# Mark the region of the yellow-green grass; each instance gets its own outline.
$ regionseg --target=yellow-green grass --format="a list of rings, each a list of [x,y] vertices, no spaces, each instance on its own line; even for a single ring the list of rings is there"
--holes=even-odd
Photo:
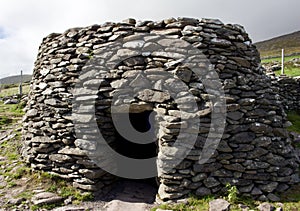
[[[293,59],[298,58],[300,58],[299,54],[298,56],[290,56],[285,58],[285,75],[293,77],[298,76],[300,76],[300,67],[297,67],[293,65],[290,61]],[[276,57],[278,58],[264,59],[262,60],[262,64],[268,64],[274,62],[280,62],[281,64],[281,59],[280,57]],[[275,73],[277,76],[281,74],[281,70],[277,70],[279,71],[275,71]]]
[[[23,108],[25,107],[24,103],[14,104],[10,104],[4,105],[3,102],[0,101],[0,129],[3,129],[14,123],[15,123],[20,119],[21,119],[24,114]]]
[[[272,62],[274,61],[281,62],[281,57],[277,57],[273,58],[263,59],[261,61],[263,64]],[[298,56],[289,56],[285,57],[285,62],[291,61],[291,60],[296,58],[300,58],[300,55],[296,55]]]
[[[175,204],[167,204],[169,203],[162,204],[152,209],[151,210],[151,211],[155,211],[158,209],[170,210],[177,211],[205,211],[209,210],[209,201],[213,200],[213,197],[210,197],[198,198],[194,196],[191,196],[186,204],[181,203]]]
[[[296,67],[286,66],[284,72],[285,75],[292,77],[300,76],[300,67]],[[277,75],[277,76],[281,75],[281,70],[277,70],[279,71],[275,71],[275,75]]]
[[[3,88],[0,87],[0,97],[4,97],[11,96],[19,94],[19,87],[17,86],[13,86],[15,87]],[[22,89],[23,94],[28,94],[30,89],[30,85],[27,84],[23,86]]]

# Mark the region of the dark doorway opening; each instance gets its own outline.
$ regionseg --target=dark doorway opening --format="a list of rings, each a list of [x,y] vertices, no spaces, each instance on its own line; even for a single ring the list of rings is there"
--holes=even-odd
[[[155,133],[154,116],[151,110],[138,113],[129,113],[130,123],[135,130],[142,133],[151,131],[153,134],[153,142],[146,144],[140,144],[132,142],[123,137],[116,131],[116,139],[115,144],[116,148],[115,149],[118,153],[130,158],[139,159],[144,159],[156,157],[158,153],[157,139]],[[147,186],[151,186],[155,188],[159,188],[158,187],[157,177],[145,179],[121,179],[124,181],[133,182],[137,182],[140,184],[144,184]],[[117,114],[120,115],[128,115],[128,114]]]
[[[151,121],[153,123],[153,119],[154,117],[150,114],[153,112],[149,111],[143,111],[145,112],[137,113],[130,113],[129,116],[130,122],[133,128],[137,131],[141,133],[151,131],[152,134],[153,132],[153,142],[152,142],[148,144],[140,144],[132,142],[123,137],[116,131],[116,151],[121,154],[127,157],[138,159],[145,159],[155,157],[157,156],[157,146],[155,134],[154,125],[151,125]],[[126,114],[119,114],[120,116],[123,115],[128,115]]]

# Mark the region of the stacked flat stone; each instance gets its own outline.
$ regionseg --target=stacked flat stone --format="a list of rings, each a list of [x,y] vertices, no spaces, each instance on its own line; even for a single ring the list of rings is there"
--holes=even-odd
[[[51,34],[44,39],[40,47],[35,66],[23,127],[23,146],[22,153],[32,168],[47,171],[72,181],[75,187],[86,190],[98,191],[104,190],[112,184],[116,177],[99,168],[86,154],[91,151],[98,150],[101,146],[94,142],[89,142],[89,137],[80,137],[75,132],[72,116],[72,101],[75,95],[83,101],[90,98],[73,91],[83,71],[88,79],[88,84],[93,83],[93,78],[102,81],[96,101],[96,115],[98,126],[108,143],[113,147],[116,138],[109,108],[114,94],[126,85],[130,90],[131,83],[147,83],[157,87],[172,86],[172,80],[165,80],[163,72],[171,72],[175,78],[180,78],[188,87],[188,92],[193,94],[199,108],[194,117],[201,120],[200,128],[194,128],[185,122],[178,107],[167,92],[158,92],[159,88],[143,90],[129,102],[125,102],[121,94],[118,99],[120,104],[129,103],[133,105],[131,112],[154,110],[159,124],[157,141],[158,155],[158,167],[162,173],[159,177],[158,197],[163,200],[172,200],[186,197],[191,193],[200,196],[223,193],[227,184],[235,185],[241,194],[264,200],[277,200],[275,193],[282,193],[298,182],[298,161],[285,128],[286,124],[285,114],[281,106],[280,99],[272,86],[271,79],[264,75],[258,52],[243,28],[239,25],[225,24],[218,20],[207,19],[173,18],[157,22],[148,21],[138,22],[132,19],[119,23],[108,23],[82,28],[70,29],[61,34]],[[108,72],[97,72],[86,69],[86,65],[93,55],[97,55],[109,44],[123,38],[139,34],[163,35],[173,39],[185,40],[198,49],[205,55],[218,74],[226,95],[227,118],[225,130],[218,148],[206,164],[199,164],[198,160],[210,129],[211,115],[210,96],[197,76],[189,70],[181,68],[175,53],[151,55],[141,55],[124,61]],[[176,159],[171,157],[168,148],[174,141],[180,127],[188,128],[191,134],[196,134],[198,138],[189,155],[170,172],[165,173],[164,169],[170,164],[162,158]],[[90,120],[90,115],[78,116],[82,125]],[[178,96],[184,100],[184,93],[179,89]],[[87,129],[91,137],[96,133],[91,129]],[[189,133],[183,143],[188,145]]]
[[[274,88],[281,98],[281,103],[285,110],[299,110],[300,106],[300,79],[299,77],[292,78],[294,77],[280,76],[277,77],[275,76],[272,77],[272,83],[274,87]]]

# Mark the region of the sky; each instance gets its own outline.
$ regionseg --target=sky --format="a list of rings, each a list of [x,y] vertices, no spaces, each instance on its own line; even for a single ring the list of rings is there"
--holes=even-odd
[[[300,31],[300,0],[253,0],[249,1],[243,0],[150,0],[87,0],[83,1],[71,0],[0,0],[0,78],[13,75],[20,74],[21,69],[26,74],[31,74],[33,70],[34,62],[36,58],[39,45],[44,37],[53,32],[61,33],[70,28],[77,27],[83,27],[95,24],[100,24],[108,21],[119,22],[130,17],[139,20],[161,20],[172,17],[215,18],[219,19],[225,23],[234,23],[243,25],[254,42],[260,41],[296,31]]]

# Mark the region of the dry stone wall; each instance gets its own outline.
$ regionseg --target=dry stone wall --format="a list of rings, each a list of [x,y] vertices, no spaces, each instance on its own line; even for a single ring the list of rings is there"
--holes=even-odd
[[[300,108],[300,78],[295,77],[295,78],[285,76],[281,76],[277,77],[272,76],[272,83],[274,87],[274,88],[281,98],[281,103],[285,110],[299,110]]]
[[[132,150],[131,145],[123,145],[118,140],[119,136],[113,122],[110,107],[114,97],[118,105],[131,104],[130,113],[154,112],[154,117],[158,124],[156,130],[156,149],[149,149],[158,151],[157,168],[160,173],[158,177],[159,184],[158,197],[163,200],[183,198],[192,193],[200,196],[223,193],[227,184],[235,185],[241,194],[264,200],[278,200],[276,193],[282,193],[299,181],[298,168],[299,163],[285,128],[286,124],[285,114],[281,106],[280,99],[274,90],[271,79],[263,74],[258,53],[244,29],[240,25],[224,24],[218,20],[206,19],[174,18],[156,22],[151,21],[137,22],[133,18],[120,23],[108,23],[82,28],[72,28],[61,34],[51,34],[44,39],[40,47],[36,63],[23,125],[23,146],[22,153],[32,168],[47,171],[73,181],[74,186],[86,190],[105,190],[114,182],[117,177],[98,167],[92,159],[88,156],[90,152],[101,152],[103,145],[94,141],[99,129],[107,143],[118,152],[123,153]],[[175,49],[170,44],[162,42],[159,35],[163,35],[170,39],[178,39],[187,42],[203,53],[219,77],[222,87],[206,84],[192,71],[181,63],[177,55],[187,54],[182,43]],[[225,129],[219,144],[209,160],[202,165],[198,161],[211,128],[218,130],[218,127],[212,127],[212,111],[217,108],[212,104],[214,96],[210,93],[222,88],[224,89],[227,113]],[[132,42],[123,53],[133,57],[121,61],[109,70],[96,70],[87,65],[91,59],[104,59],[110,56],[106,47],[116,42],[120,37]],[[93,100],[98,128],[83,127],[91,120],[89,104],[84,103],[91,100],[91,96],[75,88],[84,77],[82,88],[101,83]],[[182,146],[193,145],[191,151],[176,166],[172,166],[172,161],[179,160],[174,155],[171,148],[179,136],[180,128],[185,128],[184,136],[181,136]],[[138,49],[150,39],[155,48],[169,48],[168,52],[153,53],[150,46],[147,53],[135,56],[128,52]],[[87,110],[87,115],[72,114],[74,98]],[[183,109],[189,109],[190,101],[197,102],[197,109],[190,112],[182,113]],[[199,129],[190,123],[189,119],[198,119],[201,123]],[[131,99],[126,98],[139,86],[138,94]],[[174,79],[183,81],[184,86],[177,86]],[[84,135],[75,132],[77,123]],[[190,138],[196,135],[196,143],[189,143]],[[166,87],[172,87],[175,93],[170,93]],[[136,152],[131,152],[138,157],[139,148],[135,148]],[[139,89],[147,84],[147,89]],[[171,166],[172,171],[164,171]],[[169,78],[170,73],[175,79]]]

